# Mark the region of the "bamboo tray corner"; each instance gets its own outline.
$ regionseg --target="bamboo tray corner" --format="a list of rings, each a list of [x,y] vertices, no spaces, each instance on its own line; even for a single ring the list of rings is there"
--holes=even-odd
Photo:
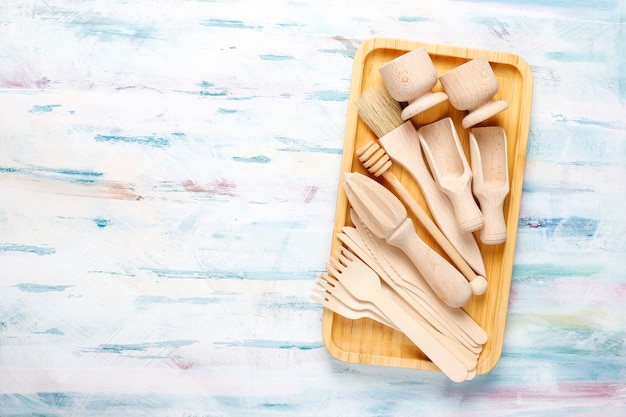
[[[477,374],[485,374],[493,369],[501,356],[511,282],[529,128],[533,82],[529,66],[523,58],[511,53],[386,38],[373,38],[364,42],[359,48],[354,60],[350,94],[350,103],[372,86],[383,82],[378,70],[381,65],[409,51],[423,47],[429,52],[439,76],[469,60],[482,56],[487,58],[499,82],[499,89],[495,98],[506,100],[510,108],[481,124],[502,126],[507,135],[510,191],[504,203],[504,207],[508,238],[504,244],[493,246],[479,245],[489,280],[489,289],[484,295],[473,298],[464,309],[490,336],[478,359]],[[325,308],[322,323],[323,342],[330,354],[339,360],[356,363],[400,367],[424,370],[439,370],[410,340],[401,333],[369,319],[349,320]],[[355,150],[370,140],[376,141],[376,137],[360,119],[352,105],[348,108],[341,172],[366,172],[354,156]],[[469,161],[469,146],[468,131],[461,128],[461,120],[465,113],[454,110],[447,101],[415,117],[413,121],[419,126],[450,116],[454,122]],[[348,201],[340,181],[337,199],[331,254],[341,248],[341,243],[336,236],[344,225],[350,225]],[[402,175],[401,168],[394,165],[400,179],[427,211],[421,192],[409,175]],[[443,90],[439,82],[434,90]],[[419,222],[414,222],[419,230]]]

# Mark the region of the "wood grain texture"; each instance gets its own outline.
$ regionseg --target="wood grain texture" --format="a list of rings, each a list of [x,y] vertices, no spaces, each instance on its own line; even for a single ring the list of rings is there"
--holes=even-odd
[[[415,1],[159,0],[17,0],[0,2],[0,416],[351,416],[368,417],[501,416],[610,417],[626,415],[625,305],[626,201],[626,74],[624,1]],[[330,250],[352,68],[358,46],[374,36],[508,52],[522,56],[529,63],[535,84],[508,311],[501,359],[493,370],[461,385],[452,383],[440,373],[401,368],[399,358],[416,352],[395,332],[387,332],[377,352],[394,351],[388,366],[373,366],[335,360],[322,345],[322,307],[308,298]],[[380,332],[384,326],[361,319],[362,334]]]

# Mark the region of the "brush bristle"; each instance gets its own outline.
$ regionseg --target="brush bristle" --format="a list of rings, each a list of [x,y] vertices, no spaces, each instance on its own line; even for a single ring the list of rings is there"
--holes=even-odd
[[[389,93],[383,84],[379,84],[364,92],[354,103],[357,112],[361,118],[376,135],[379,139],[383,136],[402,124],[404,122],[401,116],[401,108],[399,104]]]

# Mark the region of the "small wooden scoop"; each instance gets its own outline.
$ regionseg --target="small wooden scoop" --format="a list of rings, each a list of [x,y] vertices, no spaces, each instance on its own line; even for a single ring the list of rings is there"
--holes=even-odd
[[[403,204],[393,193],[376,181],[363,174],[345,172],[343,185],[349,201],[354,210],[363,223],[375,236],[400,249],[407,255],[439,298],[450,307],[461,307],[468,302],[472,294],[472,290],[468,281],[455,267],[442,257],[423,241],[418,236]]]
[[[420,142],[433,176],[440,190],[448,196],[452,204],[457,222],[462,230],[471,232],[482,228],[484,224],[484,218],[473,197],[471,187],[472,173],[466,158],[452,120],[449,116],[436,122],[421,127],[418,131]]]
[[[474,195],[478,200],[485,222],[484,226],[480,233],[480,238],[483,243],[492,245],[503,243],[506,239],[507,233],[503,209],[504,199],[509,192],[507,146],[506,135],[503,128],[497,126],[472,128],[469,134],[471,162],[473,174],[472,186]]]

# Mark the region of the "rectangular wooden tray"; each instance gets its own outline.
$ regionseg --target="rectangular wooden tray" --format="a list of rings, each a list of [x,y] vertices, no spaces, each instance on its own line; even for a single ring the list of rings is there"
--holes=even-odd
[[[532,92],[532,76],[528,64],[519,56],[509,53],[453,46],[428,44],[412,41],[383,38],[374,38],[364,42],[358,50],[354,61],[343,153],[341,171],[367,173],[355,155],[355,150],[370,140],[377,140],[375,135],[358,116],[352,102],[372,86],[383,83],[378,69],[385,63],[405,53],[420,47],[426,48],[440,76],[467,61],[482,56],[487,58],[499,82],[499,89],[494,99],[507,100],[509,108],[481,124],[501,126],[507,134],[510,190],[504,204],[508,238],[504,244],[493,246],[481,245],[476,231],[489,282],[489,290],[483,296],[474,296],[464,308],[487,333],[489,338],[480,355],[476,374],[483,374],[492,370],[501,356],[512,274],[529,127]],[[369,319],[349,320],[325,308],[323,319],[323,339],[328,352],[339,360],[357,363],[401,367],[426,370],[439,370],[404,334]],[[450,116],[453,120],[469,161],[469,146],[468,131],[461,127],[461,119],[467,113],[455,110],[447,101],[413,118],[417,127]],[[352,225],[349,216],[349,205],[340,179],[331,252],[334,253],[342,246],[336,235],[344,225]],[[409,174],[404,172],[398,163],[391,168],[424,209],[429,211],[420,190]],[[420,235],[432,246],[434,242],[413,218]],[[443,91],[439,81],[434,90]]]

